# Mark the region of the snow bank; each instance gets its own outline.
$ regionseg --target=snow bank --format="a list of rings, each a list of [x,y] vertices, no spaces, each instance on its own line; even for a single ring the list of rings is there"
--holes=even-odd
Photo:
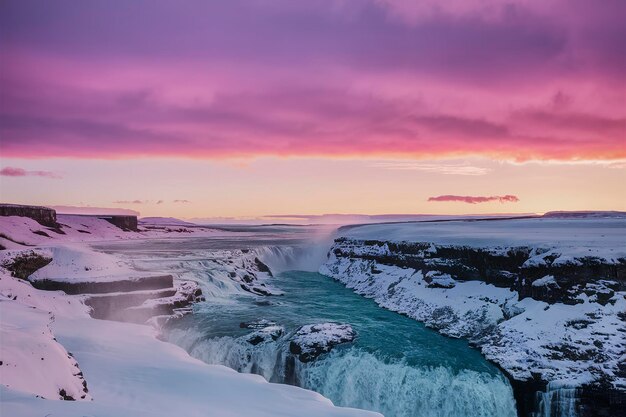
[[[52,261],[47,265],[30,275],[29,280],[34,281],[49,280],[73,282],[80,281],[109,281],[121,279],[121,277],[130,277],[134,275],[140,275],[137,271],[133,269],[129,263],[123,262],[120,258],[91,250],[83,246],[75,244],[73,245],[65,245],[52,247],[47,250]]]
[[[32,219],[26,217],[12,216],[0,216],[0,246],[9,249],[20,248],[26,246],[44,246],[70,242],[85,242],[135,239],[181,237],[230,236],[235,233],[203,227],[177,224],[170,227],[162,224],[154,225],[147,223],[141,224],[138,232],[128,231],[123,230],[105,220],[95,217],[88,216],[60,214],[57,218],[60,228],[52,228],[44,226]]]
[[[90,400],[86,383],[75,360],[70,356],[63,346],[56,341],[49,326],[54,320],[54,314],[40,309],[28,306],[17,300],[2,298],[0,302],[0,341],[0,383],[14,390],[32,394],[48,399],[59,399]],[[8,413],[5,415],[18,415]]]
[[[72,417],[81,417],[86,415],[123,417],[152,416],[170,417],[176,415],[204,417],[208,414],[218,416],[253,416],[257,417],[294,416],[310,417],[331,416],[380,416],[380,414],[352,409],[334,407],[330,401],[319,394],[296,387],[269,383],[259,376],[240,374],[226,367],[206,364],[190,357],[182,348],[155,339],[153,330],[144,326],[98,320],[61,318],[54,323],[53,329],[59,341],[71,351],[80,363],[94,400],[90,402],[43,401],[2,387],[2,413],[6,415],[42,415]]]
[[[597,257],[615,262],[620,258],[626,258],[626,218],[596,218],[564,219],[535,218],[529,219],[475,221],[470,220],[437,222],[424,222],[368,225],[340,229],[339,235],[347,238],[365,240],[373,239],[387,241],[428,242],[438,245],[458,245],[474,247],[498,249],[520,246],[552,248],[557,249],[560,256],[573,258],[586,257]]]

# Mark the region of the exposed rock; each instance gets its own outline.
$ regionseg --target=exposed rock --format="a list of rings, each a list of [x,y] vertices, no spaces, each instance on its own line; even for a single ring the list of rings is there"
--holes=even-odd
[[[270,269],[266,264],[261,261],[260,261],[258,257],[255,257],[254,261],[259,271],[267,273],[271,278],[273,275]]]
[[[247,249],[234,251],[233,255],[238,258],[238,262],[234,262],[230,259],[226,261],[227,274],[230,279],[238,284],[241,289],[245,291],[257,295],[264,296],[283,295],[282,291],[276,289],[265,282],[273,276],[270,268],[256,257]]]
[[[270,326],[274,326],[278,324],[274,322],[266,319],[261,319],[259,320],[248,322],[241,322],[239,326],[241,327],[239,328],[256,329],[262,329]]]
[[[284,327],[276,325],[271,325],[257,330],[249,335],[247,339],[248,343],[255,346],[261,343],[269,342],[278,340],[284,333]]]
[[[38,206],[31,206],[12,204],[0,204],[0,216],[13,216],[28,217],[33,219],[42,225],[54,228],[58,228],[56,213],[56,211],[50,208]]]
[[[95,215],[95,217],[105,220],[114,225],[125,231],[138,231],[138,221],[137,216],[125,215]]]
[[[30,251],[21,253],[14,257],[3,262],[2,266],[11,272],[11,275],[18,278],[25,279],[39,269],[49,264],[52,260],[52,258],[43,255],[34,251]]]
[[[114,280],[97,280],[99,279],[78,281],[56,280],[48,278],[39,280],[32,280],[31,282],[34,287],[43,290],[61,290],[69,294],[93,294],[106,293],[164,289],[173,287],[173,277],[170,275],[157,275],[154,276],[120,277]]]
[[[291,339],[290,346],[290,352],[298,357],[301,362],[309,362],[314,360],[322,354],[330,352],[334,346],[344,343],[352,342],[356,338],[356,333],[349,324],[325,323],[301,326]]]
[[[599,293],[599,299],[603,299],[603,294],[608,294],[607,288],[614,291],[626,291],[626,259],[622,258],[612,263],[596,257],[561,258],[557,250],[546,248],[516,247],[498,249],[448,245],[436,245],[426,242],[389,242],[373,240],[354,240],[346,238],[340,238],[335,241],[332,251],[337,258],[357,257],[364,260],[373,260],[380,264],[420,270],[428,280],[432,278],[434,288],[439,286],[435,277],[448,277],[456,281],[476,280],[517,291],[521,299],[529,297],[551,303],[560,302],[571,304],[580,303],[578,297],[583,293],[592,296]],[[551,275],[550,285],[540,285],[542,279]],[[599,286],[589,285],[603,282],[612,284]],[[375,265],[371,273],[378,273]],[[540,284],[533,285],[536,280]],[[452,281],[446,281],[446,285]]]

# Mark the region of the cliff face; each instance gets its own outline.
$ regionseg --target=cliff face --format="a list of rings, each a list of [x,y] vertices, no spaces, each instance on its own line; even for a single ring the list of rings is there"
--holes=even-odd
[[[614,296],[616,291],[626,291],[626,258],[619,258],[615,263],[599,257],[562,258],[557,251],[545,248],[517,247],[493,249],[448,245],[434,245],[429,243],[387,242],[374,240],[352,241],[346,238],[338,238],[332,250],[334,255],[340,258],[349,258],[355,255],[354,248],[359,245],[359,258],[402,268],[410,268],[422,271],[428,281],[429,277],[448,275],[452,279],[462,281],[480,281],[499,287],[517,291],[520,299],[528,297],[553,304],[557,302],[568,304],[584,303],[580,296],[583,292],[594,301],[604,305]],[[431,287],[438,286],[438,281],[431,279]]]
[[[485,248],[456,245],[437,245],[425,242],[394,242],[338,238],[332,247],[327,262],[319,271],[340,281],[360,294],[372,298],[383,307],[405,314],[449,336],[466,338],[510,376],[521,416],[561,416],[574,409],[581,416],[620,415],[626,404],[626,258],[608,259],[597,256],[568,256],[551,247],[524,246]]]
[[[58,227],[56,214],[55,210],[46,207],[9,204],[0,204],[0,216],[16,216],[32,218],[33,219],[42,225],[54,228]]]

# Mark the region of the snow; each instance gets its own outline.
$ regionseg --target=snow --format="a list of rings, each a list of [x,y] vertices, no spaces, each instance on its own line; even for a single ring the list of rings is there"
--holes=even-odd
[[[533,287],[558,286],[558,285],[553,275],[547,275],[543,277],[534,281],[532,284]]]
[[[195,416],[257,416],[350,417],[381,416],[376,413],[334,406],[331,401],[316,393],[292,386],[269,383],[260,376],[240,374],[226,367],[206,364],[189,356],[182,348],[157,340],[157,331],[151,326],[99,320],[89,317],[89,308],[82,303],[86,295],[68,295],[60,291],[44,291],[33,288],[29,281],[13,277],[2,265],[23,253],[31,251],[52,258],[52,262],[37,271],[29,278],[35,280],[50,279],[73,282],[131,279],[139,274],[126,260],[89,249],[85,243],[107,240],[159,238],[177,236],[226,236],[234,233],[201,228],[172,231],[166,229],[125,232],[103,220],[89,217],[59,215],[64,235],[24,217],[0,217],[0,245],[8,249],[0,252],[0,415],[7,416],[119,417],[130,416],[170,417],[174,415]],[[270,275],[255,268],[254,253],[249,253],[240,266],[229,266],[233,255],[243,255],[242,251],[228,251],[223,260],[238,281],[253,271],[262,281]],[[177,282],[175,286],[182,292],[194,292],[197,284]],[[180,294],[159,301],[147,300],[142,307],[151,307],[161,302],[176,302]],[[268,337],[281,329],[264,329]],[[80,401],[55,401],[64,396]],[[84,392],[83,381],[88,386],[88,392]],[[198,267],[206,274],[206,265]],[[35,233],[41,230],[50,237]]]
[[[76,362],[68,353],[62,345],[55,341],[49,326],[55,318],[53,314],[4,297],[0,302],[0,315],[2,319],[0,323],[0,362],[0,383],[18,391],[29,393],[48,399],[60,399],[60,392],[77,400],[91,400],[89,394],[84,391],[83,380]]]
[[[306,325],[301,327],[291,339],[302,346],[325,345],[335,343],[342,343],[342,341],[351,340],[355,337],[356,333],[349,324],[325,323],[319,323],[321,324]]]
[[[356,258],[337,258],[332,254],[328,262],[320,268],[320,273],[337,279],[356,292],[374,300],[384,308],[403,313],[436,329],[447,335],[455,337],[466,337],[473,334],[482,333],[505,318],[501,306],[517,296],[515,292],[505,288],[499,288],[482,282],[474,281],[456,283],[453,288],[431,288],[421,272],[411,268],[402,268],[375,263],[375,268],[380,273],[372,274],[371,270],[372,262]]]
[[[226,367],[206,364],[189,356],[185,351],[174,345],[156,340],[153,329],[144,326],[82,318],[62,318],[55,321],[53,329],[59,341],[75,355],[88,382],[93,402],[43,401],[14,390],[2,389],[2,414],[15,416],[40,415],[72,417],[81,417],[86,415],[123,417],[156,416],[170,417],[174,415],[192,416],[250,416],[263,417],[288,416],[319,417],[380,416],[380,414],[352,409],[334,407],[330,401],[319,394],[296,387],[269,383],[260,376],[238,373]]]
[[[297,354],[301,362],[309,362],[321,354],[329,352],[336,345],[353,341],[357,334],[349,324],[341,324],[329,322],[303,326],[291,337],[290,349],[291,353]]]
[[[48,248],[49,257],[52,257],[52,261],[47,265],[33,273],[28,279],[32,281],[38,281],[48,279],[52,279],[56,281],[78,282],[79,281],[111,281],[118,280],[141,274],[134,270],[130,265],[115,257],[104,253],[96,252],[80,245],[75,244],[73,245],[65,245]]]
[[[545,266],[549,259],[552,267],[559,265],[582,265],[586,257],[592,256],[608,264],[623,262],[626,255],[626,218],[582,218],[577,219],[541,219],[371,225],[343,229],[331,250],[327,262],[320,267],[319,273],[335,278],[359,294],[374,300],[382,307],[405,314],[448,336],[469,338],[487,358],[498,364],[517,380],[526,380],[536,374],[553,385],[573,387],[596,381],[610,382],[617,390],[626,390],[626,379],[619,369],[624,360],[624,313],[626,309],[626,292],[617,290],[618,285],[612,281],[597,279],[583,284],[575,304],[549,303],[528,297],[521,299],[517,291],[476,280],[464,281],[461,273],[457,280],[439,271],[424,271],[401,266],[409,255],[389,251],[390,242],[406,241],[430,244],[426,252],[437,253],[433,245],[460,248],[469,246],[502,255],[519,246],[530,249],[530,257],[521,267]],[[532,282],[534,288],[559,287],[554,275],[546,275]],[[409,256],[420,258],[427,266],[430,259],[422,253]],[[600,303],[597,295],[605,295],[606,300]],[[383,243],[369,242],[365,240],[376,240]],[[392,256],[397,265],[390,261]]]
[[[231,236],[235,233],[226,231],[197,226],[189,227],[178,225],[172,228],[162,225],[154,226],[150,228],[140,226],[138,232],[124,231],[105,220],[92,216],[59,214],[56,221],[62,226],[59,230],[43,226],[34,220],[26,217],[14,216],[0,216],[0,245],[8,249],[18,248],[26,246],[39,246],[56,245],[60,243],[106,241],[154,238],[187,237],[205,237]]]
[[[392,241],[427,242],[439,245],[461,245],[493,249],[520,246],[556,249],[561,256],[570,261],[576,258],[593,256],[616,262],[620,258],[626,258],[626,218],[591,218],[569,219],[534,218],[526,219],[492,220],[482,221],[470,220],[438,222],[420,222],[366,225],[341,229],[339,235],[350,239]]]

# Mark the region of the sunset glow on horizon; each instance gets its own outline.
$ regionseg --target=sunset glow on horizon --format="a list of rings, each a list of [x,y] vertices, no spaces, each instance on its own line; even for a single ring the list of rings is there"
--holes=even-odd
[[[0,3],[0,182],[3,202],[132,209],[146,216],[219,219],[257,218],[274,215],[422,213],[443,214],[486,213],[538,213],[554,210],[626,210],[626,27],[626,5],[623,1],[551,0],[488,1],[320,0],[305,2],[274,0],[207,2],[130,1],[122,4],[103,1],[11,2]]]

